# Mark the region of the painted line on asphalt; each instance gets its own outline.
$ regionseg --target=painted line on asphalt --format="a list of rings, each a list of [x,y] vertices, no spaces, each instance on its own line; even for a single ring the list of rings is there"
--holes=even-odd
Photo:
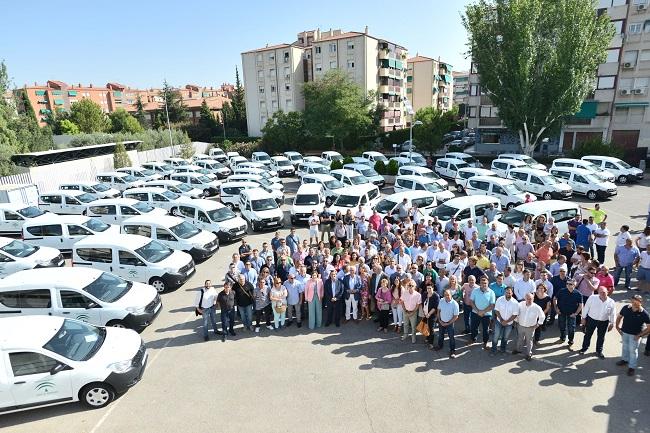
[[[100,419],[90,431],[89,433],[96,433],[98,430],[108,418],[114,410],[119,404],[123,399],[119,399],[118,401],[114,401],[111,405],[107,411]],[[147,369],[150,368],[160,355],[168,346],[172,341],[180,335],[176,335],[168,340],[165,344],[155,355],[147,365]],[[193,312],[188,314],[186,319],[180,325],[184,325],[188,322],[194,318]]]

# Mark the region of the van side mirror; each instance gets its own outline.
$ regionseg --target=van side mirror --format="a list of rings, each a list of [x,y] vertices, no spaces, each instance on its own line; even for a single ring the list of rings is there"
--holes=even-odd
[[[86,305],[86,309],[88,309],[97,308],[99,305],[93,301],[91,301]]]
[[[60,372],[71,369],[69,366],[63,363],[58,363],[50,370],[50,374],[53,375],[55,375],[59,373]]]

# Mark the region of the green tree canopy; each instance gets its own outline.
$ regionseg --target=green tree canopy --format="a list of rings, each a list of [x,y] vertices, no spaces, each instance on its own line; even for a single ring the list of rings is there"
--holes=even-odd
[[[147,128],[148,125],[146,113],[144,108],[144,104],[140,95],[141,94],[138,94],[136,100],[135,107],[136,105],[136,111],[134,116],[143,128]]]
[[[65,134],[74,135],[81,133],[80,132],[79,128],[75,123],[68,119],[64,119],[60,121],[58,126],[61,134]]]
[[[426,107],[418,110],[414,118],[424,124],[413,127],[413,138],[418,144],[418,149],[423,149],[433,153],[441,147],[443,135],[451,130],[457,123],[457,110],[444,111],[431,107]]]
[[[295,111],[286,113],[280,110],[274,113],[262,129],[263,134],[262,143],[265,149],[272,152],[281,152],[290,150],[299,149],[304,145],[306,137],[306,131],[303,113]]]
[[[205,99],[203,99],[200,110],[199,125],[205,128],[212,130],[216,130],[217,126],[217,122],[214,116],[210,110],[208,105]]]
[[[129,156],[123,143],[121,142],[117,142],[114,151],[114,168],[116,169],[124,167],[127,167],[131,165],[131,161]]]
[[[473,61],[477,66],[481,85],[499,111],[499,116],[507,127],[519,133],[521,149],[527,154],[531,154],[545,132],[558,127],[562,119],[579,111],[582,102],[592,90],[597,66],[606,60],[606,51],[615,31],[607,14],[596,15],[595,0],[480,0],[466,7],[463,23],[469,34],[469,48]]]
[[[99,104],[96,103],[89,99],[84,98],[73,104],[72,105],[70,111],[70,120],[78,126],[80,131],[85,133],[100,132],[107,132],[111,130],[111,123],[109,118],[102,110]]]
[[[181,93],[178,89],[175,89],[168,84],[166,79],[163,84],[163,87],[159,94],[163,98],[166,100],[169,117],[169,121],[172,123],[176,123],[185,121],[187,117],[187,108],[184,103]],[[164,102],[160,104],[164,120],[166,122],[165,104]]]
[[[123,108],[119,108],[113,112],[109,114],[109,116],[111,123],[111,132],[120,132],[137,133],[143,131],[144,129],[135,117],[130,114]]]
[[[236,128],[240,135],[247,135],[247,124],[245,100],[245,91],[241,83],[239,75],[238,68],[236,67],[235,89],[231,101],[232,115],[230,128]]]

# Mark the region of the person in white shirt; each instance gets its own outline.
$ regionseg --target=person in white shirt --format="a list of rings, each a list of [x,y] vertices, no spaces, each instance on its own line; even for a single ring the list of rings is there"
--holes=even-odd
[[[510,286],[505,289],[505,294],[497,299],[494,310],[496,315],[494,332],[493,334],[491,352],[492,355],[496,354],[498,344],[501,340],[500,349],[500,353],[505,353],[508,340],[513,328],[515,319],[516,319],[519,312],[519,305],[513,296],[513,290]]]
[[[468,220],[467,222],[467,226],[462,229],[465,237],[465,239],[472,239],[473,233],[478,233],[478,229],[477,228],[473,226],[473,222],[472,220]]]
[[[640,254],[640,259],[637,272],[638,287],[641,292],[646,293],[650,290],[650,242],[646,247]]]
[[[385,267],[384,270],[385,274],[389,277],[396,272],[396,268],[395,259],[391,259],[390,264]]]
[[[629,232],[629,226],[627,225],[622,225],[620,229],[619,235],[617,237],[616,242],[616,246],[625,246],[626,242],[627,239],[631,239],[631,235]]]
[[[582,347],[578,352],[583,355],[589,347],[592,336],[595,330],[597,332],[596,349],[596,354],[600,359],[604,359],[603,348],[606,332],[610,332],[614,327],[616,312],[616,308],[614,300],[608,297],[608,293],[606,287],[600,286],[597,294],[591,295],[587,300],[582,311],[582,319],[581,323],[585,328],[585,333],[583,339]]]
[[[530,277],[530,272],[528,269],[524,269],[522,275],[522,279],[515,282],[514,287],[514,292],[515,298],[519,301],[523,301],[527,293],[534,294],[536,287],[534,281]]]
[[[460,260],[460,258],[457,254],[452,261],[446,264],[445,268],[449,277],[455,276],[459,282],[463,280],[463,271],[465,266]]]
[[[320,223],[320,218],[318,215],[317,210],[313,209],[311,215],[308,220],[309,230],[309,235],[310,239],[309,240],[310,244],[314,245],[318,244],[319,235],[318,230]],[[312,242],[312,238],[314,239]]]
[[[610,232],[607,228],[607,223],[604,221],[600,223],[598,228],[592,231],[592,235],[594,236],[594,244],[596,249],[597,257],[600,264],[604,264],[605,258],[605,252],[608,245],[609,238],[610,236]]]
[[[501,236],[502,238],[502,233],[497,229],[496,223],[493,222],[490,227],[486,232],[486,239],[490,239],[491,236],[496,236],[494,237],[498,240]]]
[[[524,300],[519,303],[517,319],[518,326],[517,327],[518,332],[516,348],[512,353],[515,354],[523,352],[528,362],[532,359],[533,337],[535,329],[544,323],[546,317],[541,307],[533,302],[534,297],[533,293],[526,293]]]
[[[438,250],[434,252],[433,259],[438,270],[443,269],[449,262],[451,258],[450,253],[445,247],[444,242],[439,242],[438,246]]]
[[[405,253],[405,251],[404,247],[400,247],[398,255],[396,256],[397,262],[398,264],[402,266],[402,268],[408,268],[410,265],[412,261],[411,262],[411,257]]]
[[[217,330],[216,317],[216,306],[217,291],[212,285],[210,280],[206,280],[204,283],[204,287],[196,294],[196,298],[194,303],[195,307],[196,315],[202,315],[203,319],[203,337],[206,342],[210,339],[208,334],[210,321],[215,335],[219,335],[222,333]]]
[[[512,268],[511,266],[507,266],[504,271],[504,278],[503,282],[506,287],[509,287],[514,289],[514,285],[516,284],[517,279],[513,276],[512,272]]]
[[[540,279],[536,280],[535,283],[535,287],[540,286],[538,285],[542,284],[546,287],[547,291],[547,295],[552,299],[553,297],[554,289],[553,285],[549,279],[549,277],[550,273],[548,271],[544,270],[540,272]]]

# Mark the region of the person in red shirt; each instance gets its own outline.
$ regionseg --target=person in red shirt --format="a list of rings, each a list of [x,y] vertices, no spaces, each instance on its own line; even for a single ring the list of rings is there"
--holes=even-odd
[[[381,223],[382,222],[381,217],[377,212],[376,210],[375,210],[368,220],[370,225],[371,225],[374,230],[379,232],[379,230]]]
[[[599,287],[604,287],[608,290],[608,295],[612,294],[614,290],[614,281],[613,277],[609,272],[608,268],[602,264],[596,273],[596,277],[599,281]]]

